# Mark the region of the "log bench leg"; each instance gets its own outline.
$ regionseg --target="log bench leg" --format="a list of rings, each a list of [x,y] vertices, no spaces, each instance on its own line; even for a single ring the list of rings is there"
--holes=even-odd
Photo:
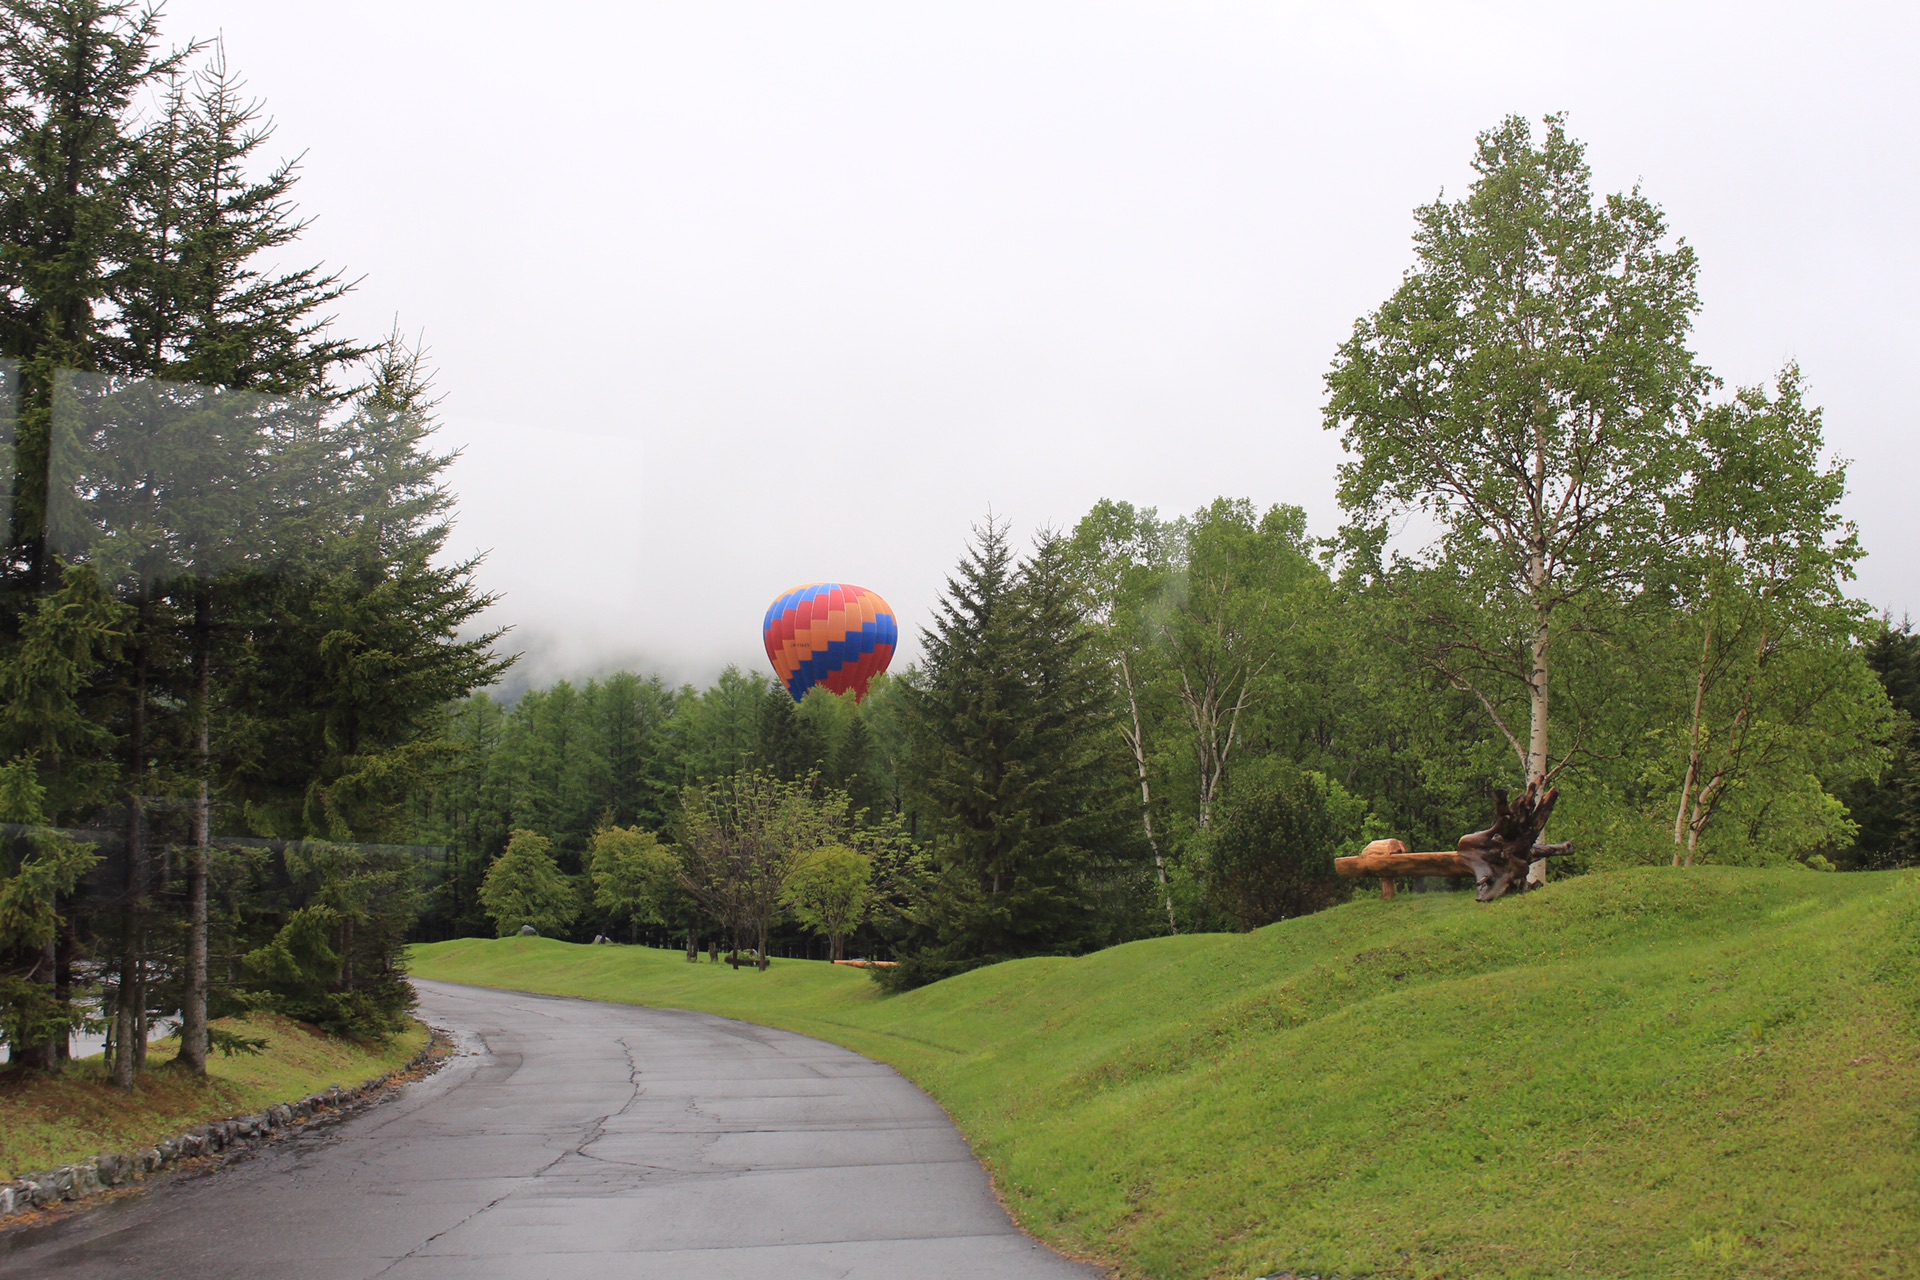
[[[1393,879],[1382,877],[1380,881],[1382,896],[1383,900],[1390,901],[1394,899],[1396,892],[1395,883]]]

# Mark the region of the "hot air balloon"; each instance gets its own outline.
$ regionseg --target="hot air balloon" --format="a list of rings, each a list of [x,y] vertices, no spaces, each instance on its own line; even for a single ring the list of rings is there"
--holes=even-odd
[[[796,587],[775,600],[766,613],[763,628],[764,647],[779,679],[798,703],[816,683],[837,694],[849,691],[864,699],[870,680],[887,669],[897,642],[897,623],[891,608],[878,594],[866,588],[836,583],[816,583]]]

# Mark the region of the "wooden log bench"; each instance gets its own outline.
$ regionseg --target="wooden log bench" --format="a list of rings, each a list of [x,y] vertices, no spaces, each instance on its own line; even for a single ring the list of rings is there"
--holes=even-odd
[[[1396,839],[1382,839],[1370,843],[1358,855],[1335,858],[1335,869],[1340,876],[1352,879],[1379,878],[1383,900],[1392,900],[1395,896],[1395,881],[1400,878],[1437,876],[1475,878],[1475,871],[1458,852],[1410,852],[1404,843]]]
[[[1544,859],[1572,852],[1572,841],[1548,845],[1537,842],[1557,801],[1557,790],[1549,789],[1542,795],[1537,785],[1529,787],[1519,803],[1510,805],[1504,790],[1495,792],[1495,818],[1491,828],[1463,836],[1454,852],[1411,852],[1397,839],[1375,840],[1356,855],[1334,859],[1337,874],[1350,879],[1379,878],[1384,900],[1394,899],[1397,878],[1431,876],[1470,877],[1476,880],[1478,900],[1486,903],[1511,891],[1524,892],[1545,882],[1544,865],[1537,879],[1529,870]]]

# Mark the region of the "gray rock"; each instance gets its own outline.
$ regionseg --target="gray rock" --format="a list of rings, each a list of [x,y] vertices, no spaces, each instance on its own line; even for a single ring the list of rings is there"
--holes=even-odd
[[[189,1133],[182,1138],[179,1147],[180,1155],[185,1158],[192,1158],[202,1155],[207,1149],[207,1138],[201,1134]]]
[[[96,1161],[97,1175],[102,1184],[109,1186],[119,1185],[124,1179],[125,1164],[120,1156],[112,1154],[102,1154]]]
[[[164,1155],[159,1147],[148,1149],[142,1156],[142,1163],[146,1172],[154,1172],[172,1162],[173,1157]]]
[[[15,1189],[11,1186],[0,1187],[0,1217],[10,1216],[15,1210]]]
[[[530,924],[525,924],[518,930],[519,936],[538,936],[538,931]]]

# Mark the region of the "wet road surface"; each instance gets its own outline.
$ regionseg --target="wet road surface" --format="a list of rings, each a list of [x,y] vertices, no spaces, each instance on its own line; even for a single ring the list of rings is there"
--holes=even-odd
[[[1019,1233],[990,1194],[988,1180],[940,1108],[891,1069],[821,1041],[719,1018],[420,982],[421,1016],[454,1032],[465,1052],[393,1101],[341,1123],[270,1146],[214,1176],[176,1179],[45,1228],[0,1237],[0,1275],[64,1278],[271,1277],[287,1280],[609,1280],[825,1280],[1097,1280],[1098,1271],[1065,1261]]]

